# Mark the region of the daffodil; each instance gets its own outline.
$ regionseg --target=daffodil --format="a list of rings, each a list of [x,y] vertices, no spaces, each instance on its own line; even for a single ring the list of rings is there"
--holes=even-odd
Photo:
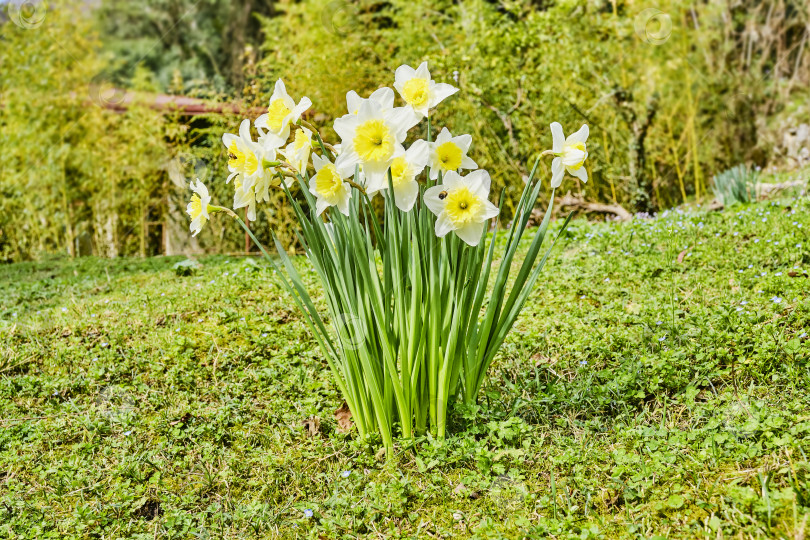
[[[282,152],[286,160],[298,171],[303,175],[307,168],[312,147],[312,131],[304,127],[300,127],[300,129],[296,131],[294,139]]]
[[[552,172],[551,187],[557,189],[561,184],[565,171],[586,183],[588,179],[587,170],[583,165],[588,155],[586,144],[589,133],[588,125],[583,125],[580,130],[565,138],[561,124],[555,122],[550,125],[553,139],[552,153],[556,156],[552,162]]]
[[[453,170],[448,172],[442,177],[443,184],[426,189],[424,196],[425,205],[438,217],[435,224],[436,236],[443,237],[452,230],[465,242],[471,246],[476,246],[480,241],[483,230],[483,223],[499,214],[499,209],[488,200],[491,180],[487,170],[476,170],[463,177]]]
[[[428,69],[427,62],[423,62],[416,70],[405,64],[395,70],[395,81],[394,86],[407,104],[417,113],[423,117],[429,116],[430,109],[435,107],[446,98],[458,92],[458,88],[446,83],[437,83],[432,80]]]
[[[197,235],[203,227],[209,218],[209,207],[211,198],[205,185],[199,179],[191,182],[190,187],[194,193],[187,207],[187,212],[191,219],[190,230],[193,236]]]
[[[351,197],[351,186],[344,181],[346,177],[341,175],[337,167],[326,158],[313,154],[312,159],[316,174],[310,179],[309,190],[316,198],[316,209],[317,215],[322,214],[325,209],[331,206],[337,206],[338,210],[345,215],[349,215],[349,201]]]
[[[439,172],[446,173],[450,171],[458,171],[462,169],[476,169],[478,166],[467,154],[472,141],[471,135],[466,134],[453,137],[447,128],[443,128],[436,139],[431,145],[430,160],[430,179],[437,179]]]
[[[376,101],[368,100],[361,104],[356,115],[347,114],[335,121],[334,128],[342,140],[340,153],[335,164],[340,174],[347,178],[353,175],[357,167],[361,166],[366,179],[368,192],[374,193],[387,187],[387,172],[395,156],[402,152],[402,143],[407,135],[407,131],[419,122],[411,110],[401,107],[385,110]]]
[[[250,121],[246,119],[240,124],[239,135],[235,135],[230,133],[226,133],[221,137],[228,153],[228,168],[231,174],[227,178],[226,183],[231,181],[235,176],[240,175],[244,177],[243,183],[251,185],[254,177],[259,171],[260,165],[260,161],[261,147],[254,142],[250,133]]]
[[[289,137],[291,124],[297,122],[300,117],[311,105],[311,100],[307,97],[303,97],[298,104],[288,95],[283,81],[279,79],[276,83],[269,102],[268,112],[258,117],[255,124],[260,131],[263,137],[279,146],[284,145]]]
[[[367,101],[375,102],[384,112],[394,108],[394,92],[391,88],[383,87],[376,90],[367,98],[363,98],[354,90],[349,91],[346,96],[347,104],[347,109],[349,114],[357,114],[361,105]]]
[[[423,140],[416,140],[408,149],[403,151],[395,157],[390,167],[392,184],[394,195],[394,200],[397,207],[404,212],[411,211],[419,195],[419,185],[416,178],[422,171],[426,165],[429,157],[429,144]]]

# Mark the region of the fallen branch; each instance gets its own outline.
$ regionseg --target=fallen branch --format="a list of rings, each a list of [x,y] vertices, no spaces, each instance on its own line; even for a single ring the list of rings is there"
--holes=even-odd
[[[572,208],[576,210],[582,210],[586,212],[612,214],[622,221],[628,221],[632,219],[632,214],[618,204],[608,204],[593,202],[587,202],[582,198],[568,193],[560,199],[560,206]]]
[[[756,192],[759,197],[767,197],[776,192],[797,187],[802,187],[806,184],[804,180],[794,180],[775,184],[761,183],[756,184]]]

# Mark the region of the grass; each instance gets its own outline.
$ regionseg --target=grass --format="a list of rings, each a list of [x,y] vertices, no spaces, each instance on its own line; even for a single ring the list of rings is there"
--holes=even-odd
[[[454,412],[445,445],[426,437],[415,441],[417,452],[400,447],[393,465],[378,458],[375,446],[340,432],[333,412],[342,405],[324,362],[290,302],[262,263],[225,257],[204,258],[200,268],[172,268],[181,258],[55,260],[3,266],[0,290],[0,538],[275,538],[438,537],[681,538],[756,537],[803,538],[810,527],[810,374],[808,332],[810,328],[810,206],[807,201],[785,200],[708,213],[698,208],[625,224],[574,222],[493,367],[475,408]]]

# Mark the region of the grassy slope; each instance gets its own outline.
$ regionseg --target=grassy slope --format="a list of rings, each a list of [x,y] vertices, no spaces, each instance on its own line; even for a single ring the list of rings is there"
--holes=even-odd
[[[787,202],[752,205],[723,213],[673,212],[655,221],[592,225],[576,221],[491,371],[477,411],[460,411],[453,419],[454,438],[447,444],[418,440],[418,458],[404,450],[393,467],[377,461],[373,448],[337,431],[332,412],[341,404],[327,368],[289,301],[261,268],[236,259],[209,258],[195,275],[179,278],[171,268],[178,259],[54,261],[1,267],[0,291],[0,536],[4,538],[202,538],[408,536],[515,537],[521,532],[569,537],[716,537],[723,535],[800,537],[810,526],[810,410],[808,406],[810,303],[808,203]],[[302,420],[320,417],[320,434],[306,438]]]

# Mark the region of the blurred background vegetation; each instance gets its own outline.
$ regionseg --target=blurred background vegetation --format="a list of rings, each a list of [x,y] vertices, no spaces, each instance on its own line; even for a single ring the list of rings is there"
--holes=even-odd
[[[24,260],[55,253],[113,256],[208,251],[245,251],[244,236],[223,220],[216,220],[194,241],[188,240],[184,213],[188,181],[200,176],[223,205],[232,199],[220,137],[223,131],[235,131],[243,115],[255,118],[281,76],[293,96],[309,95],[315,104],[311,119],[329,139],[331,119],[345,113],[345,93],[352,88],[363,94],[392,83],[395,67],[428,60],[435,79],[455,83],[462,91],[440,108],[434,124],[473,135],[472,155],[513,200],[536,154],[551,145],[548,123],[558,119],[569,133],[587,122],[591,128],[588,185],[567,184],[578,199],[615,204],[634,212],[651,212],[688,201],[707,202],[713,198],[712,176],[737,164],[783,170],[801,169],[810,155],[810,53],[810,7],[805,0],[707,0],[703,1],[571,0],[496,1],[140,0],[55,1],[0,0],[0,238],[0,260]],[[281,198],[261,207],[255,227],[262,238],[273,228],[292,245],[291,217]],[[154,103],[159,94],[183,95],[212,104],[209,112],[194,115]]]

